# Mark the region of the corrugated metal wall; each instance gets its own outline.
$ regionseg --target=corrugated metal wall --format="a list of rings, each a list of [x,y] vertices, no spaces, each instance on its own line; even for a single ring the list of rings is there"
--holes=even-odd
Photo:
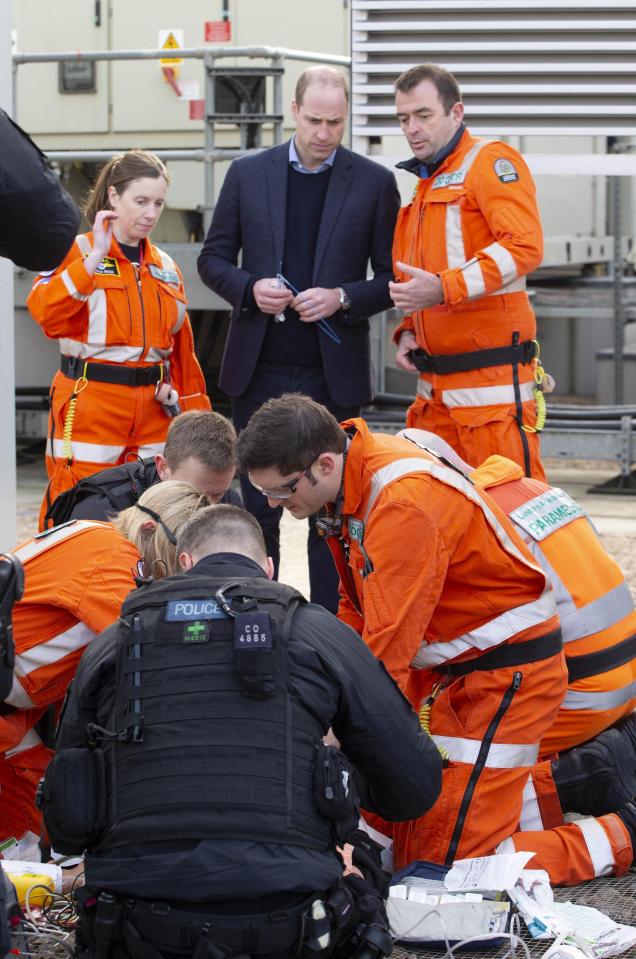
[[[456,75],[462,89],[471,131],[480,134],[636,135],[636,0],[609,0],[603,3],[586,0],[373,0],[352,0],[352,81],[353,87],[352,132],[359,149],[363,145],[357,138],[392,136],[399,132],[394,113],[392,83],[400,72],[413,64],[430,61],[441,64]]]

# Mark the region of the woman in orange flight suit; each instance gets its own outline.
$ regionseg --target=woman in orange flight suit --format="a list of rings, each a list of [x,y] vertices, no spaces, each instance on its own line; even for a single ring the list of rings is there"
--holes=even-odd
[[[46,461],[49,483],[42,509],[41,528],[46,510],[59,493],[106,466],[122,463],[131,456],[162,452],[170,417],[183,410],[210,408],[201,369],[196,358],[181,273],[170,256],[150,242],[149,236],[164,207],[169,178],[164,164],[150,152],[135,150],[112,158],[101,171],[85,207],[85,216],[94,225],[91,232],[79,236],[56,271],[38,274],[26,304],[47,337],[60,340],[61,366],[52,383]]]

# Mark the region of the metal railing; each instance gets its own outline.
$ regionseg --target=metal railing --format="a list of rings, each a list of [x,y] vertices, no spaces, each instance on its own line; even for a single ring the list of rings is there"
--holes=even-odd
[[[158,49],[87,51],[45,53],[13,53],[13,116],[17,118],[17,70],[20,65],[32,63],[92,62],[107,61],[200,59],[203,63],[205,79],[204,145],[202,149],[182,149],[152,150],[156,155],[165,160],[193,160],[205,163],[203,216],[204,228],[208,228],[214,203],[214,163],[221,160],[230,160],[252,151],[242,148],[220,148],[215,145],[215,124],[211,118],[215,111],[215,78],[214,69],[216,61],[233,57],[269,60],[272,67],[279,69],[272,73],[273,87],[273,142],[278,145],[283,139],[283,71],[285,60],[291,60],[350,67],[351,57],[271,46],[210,46],[206,47],[170,50]],[[48,158],[59,163],[78,161],[91,162],[104,162],[119,150],[59,150],[47,151]]]

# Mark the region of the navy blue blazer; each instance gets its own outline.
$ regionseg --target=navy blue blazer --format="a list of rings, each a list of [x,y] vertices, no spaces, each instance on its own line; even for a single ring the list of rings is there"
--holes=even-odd
[[[369,316],[392,306],[387,283],[393,278],[391,253],[393,234],[400,201],[394,174],[373,161],[339,146],[336,153],[319,228],[313,274],[313,285],[326,288],[343,287],[351,299],[351,310],[337,312],[328,320],[341,339],[340,345],[320,334],[319,340],[326,380],[334,402],[341,406],[357,406],[372,400],[373,390],[369,340]],[[244,394],[254,373],[270,317],[255,307],[243,307],[244,294],[251,279],[274,276],[281,270],[284,248],[289,147],[288,143],[233,161],[226,175],[208,234],[197,262],[202,281],[232,305],[233,310],[219,378],[220,388],[232,397]],[[369,260],[374,277],[366,280]],[[236,265],[242,249],[241,266]]]

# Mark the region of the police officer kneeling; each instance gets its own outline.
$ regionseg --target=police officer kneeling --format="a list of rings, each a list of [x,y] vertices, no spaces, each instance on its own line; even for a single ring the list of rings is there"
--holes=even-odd
[[[435,803],[441,784],[441,758],[398,689],[359,637],[321,607],[307,604],[298,592],[274,581],[259,526],[250,514],[231,506],[216,506],[200,510],[181,531],[177,554],[185,572],[142,587],[126,598],[120,620],[89,647],[81,662],[60,724],[56,755],[49,768],[43,790],[44,818],[55,849],[63,853],[86,849],[86,887],[82,892],[80,957],[150,959],[191,956],[202,959],[230,956],[382,956],[391,953],[378,887],[354,875],[343,878],[343,862],[337,848],[357,826],[358,794],[364,807],[394,821],[418,817]],[[322,743],[330,726],[343,750]]]

